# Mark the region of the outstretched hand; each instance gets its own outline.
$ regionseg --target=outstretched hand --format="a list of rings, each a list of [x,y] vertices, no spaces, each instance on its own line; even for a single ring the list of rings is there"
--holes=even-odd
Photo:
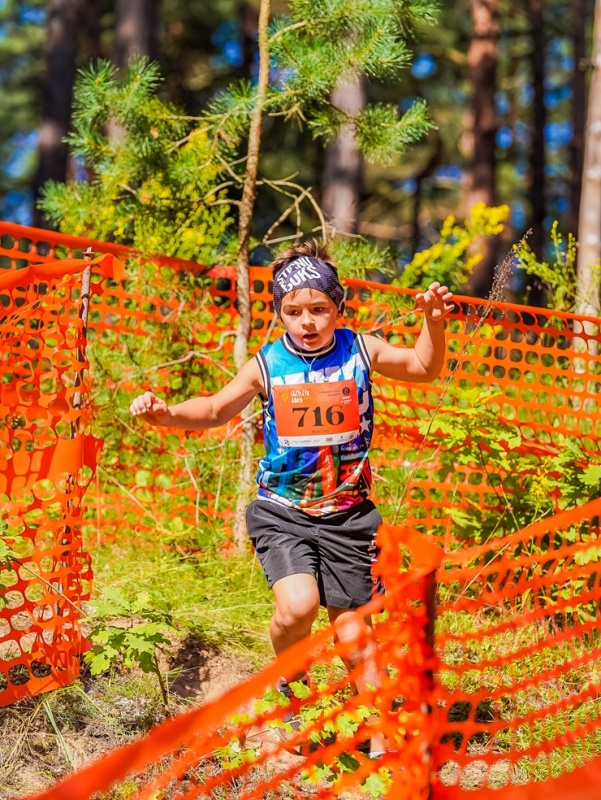
[[[137,397],[132,402],[129,410],[132,415],[141,417],[143,421],[151,425],[166,425],[169,417],[167,404],[153,393],[148,391]]]
[[[423,311],[427,318],[434,322],[437,322],[443,319],[450,313],[453,308],[453,295],[446,286],[442,286],[437,282],[433,282],[425,292],[419,292],[415,298],[417,308]]]

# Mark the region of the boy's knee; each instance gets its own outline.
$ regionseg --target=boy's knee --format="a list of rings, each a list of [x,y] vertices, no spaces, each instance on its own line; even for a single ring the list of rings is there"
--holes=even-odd
[[[274,616],[274,620],[279,627],[285,629],[291,629],[300,625],[305,626],[312,625],[316,618],[319,610],[319,597],[310,592],[301,592],[290,598],[285,601],[277,603]]]
[[[361,614],[353,610],[349,610],[335,615],[333,621],[336,638],[347,654],[355,659],[367,657],[372,652],[373,646],[373,630]]]
[[[311,626],[317,616],[320,603],[319,591],[315,579],[311,576],[303,574],[298,574],[280,580],[273,586],[276,603],[274,618],[274,622],[281,630],[289,630],[300,627],[305,628]]]

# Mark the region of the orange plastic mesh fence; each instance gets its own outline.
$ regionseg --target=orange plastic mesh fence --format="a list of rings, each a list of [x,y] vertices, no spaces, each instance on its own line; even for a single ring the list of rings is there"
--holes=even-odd
[[[600,598],[599,501],[548,518],[504,536],[502,526],[484,546],[459,537],[450,509],[498,509],[500,499],[484,468],[473,462],[435,483],[433,472],[440,459],[434,426],[403,503],[403,525],[384,525],[380,532],[382,554],[378,566],[388,588],[375,630],[380,685],[353,697],[337,657],[357,643],[330,645],[330,631],[319,633],[216,702],[160,726],[146,737],[72,777],[39,798],[87,797],[136,772],[140,798],[210,796],[213,789],[232,797],[265,797],[270,789],[307,768],[315,780],[314,797],[339,797],[350,786],[393,797],[426,797],[430,781],[436,798],[464,796],[495,798],[597,798],[601,771],[601,690],[599,618]],[[599,455],[599,321],[536,309],[460,298],[449,323],[447,375],[436,385],[395,384],[377,377],[374,382],[376,471],[407,461],[411,472],[423,435],[418,426],[437,409],[462,411],[452,387],[489,389],[495,393],[487,406],[519,431],[521,453],[549,453],[562,447],[562,435],[577,436],[586,453]],[[180,433],[136,433],[118,455],[118,468],[108,478],[97,483],[98,536],[156,537],[156,508],[163,508],[191,524],[222,523],[231,512],[222,495],[202,491],[187,465],[190,442]],[[142,263],[139,291],[130,283],[107,282],[101,301],[94,302],[91,323],[108,350],[117,335],[150,335],[149,317],[170,321],[183,312],[169,292],[172,273],[145,281]],[[419,332],[420,318],[411,312],[411,293],[361,281],[348,281],[348,324],[358,330],[378,332],[409,347]],[[289,739],[315,740],[315,749],[303,762],[284,760],[282,743],[256,749],[257,731],[283,724],[286,709],[260,699],[279,675],[291,676],[308,667],[311,675],[309,694],[303,701],[305,730],[288,730]],[[235,322],[233,271],[223,267],[212,274],[211,302],[201,297],[203,320],[188,328],[188,347],[223,361]],[[255,347],[272,335],[268,273],[260,268],[252,270]],[[22,249],[35,250],[44,231],[6,229],[12,244],[0,253],[13,267]],[[437,563],[437,664],[432,659],[427,634],[428,578]],[[368,761],[355,747],[375,730],[386,733],[391,750],[378,762]],[[156,454],[158,467],[146,467],[139,451]],[[67,248],[86,247],[86,240],[64,239]],[[443,548],[427,544],[423,533],[435,534]],[[217,435],[235,435],[235,423]],[[434,690],[428,674],[436,667]],[[149,473],[140,487],[140,471]]]
[[[95,467],[97,443],[86,431],[90,410],[84,405],[88,387],[85,347],[78,304],[71,299],[80,293],[81,273],[86,261],[65,261],[0,274],[0,359],[2,363],[2,380],[0,384],[0,517],[4,543],[11,546],[0,567],[0,704],[9,704],[23,697],[68,684],[78,675],[81,638],[78,626],[80,600],[88,596],[91,577],[89,561],[81,540],[82,499]],[[93,266],[107,274],[114,274],[113,256],[101,256]]]

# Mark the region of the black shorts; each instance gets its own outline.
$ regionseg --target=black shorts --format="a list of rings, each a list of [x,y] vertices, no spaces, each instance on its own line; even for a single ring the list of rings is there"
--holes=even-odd
[[[347,609],[357,608],[370,601],[375,594],[382,591],[378,580],[373,577],[372,566],[378,553],[375,537],[382,518],[371,500],[365,500],[349,509],[320,516],[309,515],[298,509],[282,505],[270,500],[258,499],[251,503],[246,512],[247,529],[270,587],[282,578],[297,574],[310,574],[317,578],[321,605]]]

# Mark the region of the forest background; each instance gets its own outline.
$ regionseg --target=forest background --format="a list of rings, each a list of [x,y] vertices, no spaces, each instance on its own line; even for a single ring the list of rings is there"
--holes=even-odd
[[[261,169],[265,177],[297,174],[297,184],[314,189],[326,215],[336,229],[361,234],[394,248],[398,268],[437,239],[442,222],[450,213],[461,220],[475,203],[510,204],[511,214],[503,241],[489,241],[470,281],[472,291],[480,296],[490,288],[493,266],[508,243],[532,228],[530,245],[538,257],[548,253],[550,228],[557,219],[560,231],[578,236],[585,144],[587,89],[592,73],[593,0],[486,0],[458,0],[439,4],[435,25],[427,17],[407,39],[411,57],[396,81],[358,80],[341,87],[333,102],[357,109],[370,102],[392,102],[405,112],[416,98],[425,98],[434,127],[403,158],[388,166],[368,165],[348,141],[324,147],[307,128],[267,119],[263,133]],[[4,92],[0,115],[0,218],[10,221],[48,225],[35,203],[46,180],[85,179],[88,174],[81,158],[70,157],[62,140],[71,127],[72,89],[77,69],[102,56],[122,68],[133,54],[145,54],[159,62],[164,81],[159,95],[195,116],[233,80],[258,78],[257,35],[258,3],[217,0],[184,3],[179,0],[61,0],[25,2],[2,0],[0,7],[0,72]],[[273,220],[277,197],[259,197],[253,227],[264,231]],[[518,274],[513,288],[518,295],[536,304],[542,301],[539,286]],[[263,248],[254,248],[253,263],[267,263],[271,254]],[[285,12],[287,4],[275,2],[271,11],[275,17]]]

